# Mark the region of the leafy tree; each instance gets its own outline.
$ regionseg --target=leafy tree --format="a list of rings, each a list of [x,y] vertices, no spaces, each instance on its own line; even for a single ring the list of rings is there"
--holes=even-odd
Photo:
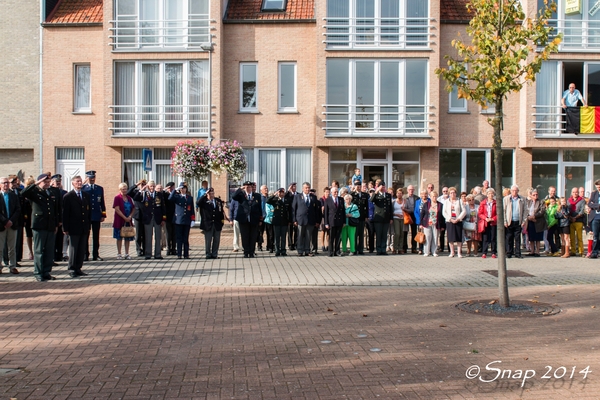
[[[506,273],[505,228],[504,215],[502,211],[502,154],[503,102],[510,93],[520,91],[524,84],[534,82],[544,60],[548,59],[550,54],[557,51],[562,38],[561,34],[555,34],[548,21],[556,10],[556,4],[544,1],[544,6],[534,18],[526,17],[519,0],[471,0],[467,8],[472,17],[466,31],[472,43],[463,42],[460,38],[452,40],[452,45],[457,51],[458,57],[446,56],[448,68],[438,68],[435,72],[446,81],[448,92],[457,87],[458,97],[476,102],[484,109],[491,104],[495,105],[495,116],[488,118],[488,122],[493,128],[493,142],[496,190],[499,203],[497,240],[498,254],[498,271],[500,295],[500,304],[504,307],[510,306]]]

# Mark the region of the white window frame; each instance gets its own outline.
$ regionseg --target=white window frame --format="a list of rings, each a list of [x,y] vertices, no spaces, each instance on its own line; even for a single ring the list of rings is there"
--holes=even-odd
[[[258,108],[259,104],[258,99],[258,77],[259,73],[258,68],[258,62],[240,62],[239,79],[239,111],[243,113],[258,113]],[[255,83],[256,81],[255,90],[255,97],[256,105],[253,107],[244,107],[243,97],[244,95],[243,83],[244,83],[244,66],[254,66],[256,71],[255,76]]]
[[[73,66],[73,74],[74,78],[73,91],[73,113],[85,114],[89,114],[92,112],[91,107],[92,107],[91,100],[92,102],[91,89],[91,63],[74,63]],[[89,107],[77,107],[79,97],[78,96],[78,85],[80,76],[79,71],[81,67],[86,67],[89,69],[88,80],[88,94],[89,96],[88,101]]]
[[[293,113],[297,112],[297,62],[280,62],[278,66],[278,112],[282,113],[291,112]],[[281,105],[281,99],[283,95],[282,90],[282,66],[293,66],[293,79],[294,83],[293,98],[293,107],[285,107]]]

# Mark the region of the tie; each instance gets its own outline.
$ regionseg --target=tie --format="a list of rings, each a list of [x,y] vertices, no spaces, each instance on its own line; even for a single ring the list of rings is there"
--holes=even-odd
[[[94,189],[94,184],[92,184],[91,186],[92,192]]]
[[[309,197],[307,196],[305,196],[305,202],[308,207],[309,204]]]
[[[334,197],[334,203],[337,208],[337,197]]]
[[[46,191],[46,192],[48,196],[50,196],[50,192],[47,188]]]
[[[252,197],[250,193],[248,196],[248,200],[251,201],[252,199]]]
[[[9,205],[9,197],[7,192],[5,192],[4,195],[4,199],[7,213],[7,217],[10,216]]]

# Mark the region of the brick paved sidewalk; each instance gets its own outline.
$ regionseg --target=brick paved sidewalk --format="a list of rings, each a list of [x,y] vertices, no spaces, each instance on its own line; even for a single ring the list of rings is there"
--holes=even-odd
[[[557,316],[532,319],[494,318],[463,313],[452,308],[457,301],[496,297],[497,289],[405,288],[267,288],[158,285],[48,283],[1,283],[0,333],[2,337],[0,369],[17,368],[22,372],[0,376],[0,397],[23,399],[328,399],[463,399],[468,398],[597,399],[600,388],[600,363],[598,337],[600,301],[597,285],[558,287],[523,287],[511,289],[512,298],[560,304],[565,311]],[[504,377],[488,383],[466,378],[465,371],[496,361],[490,368],[510,369],[512,378],[520,370],[533,370],[536,375],[526,381]],[[581,372],[587,365],[592,372],[584,379]],[[491,381],[496,373],[485,373],[484,378]],[[542,378],[550,367],[549,379]]]

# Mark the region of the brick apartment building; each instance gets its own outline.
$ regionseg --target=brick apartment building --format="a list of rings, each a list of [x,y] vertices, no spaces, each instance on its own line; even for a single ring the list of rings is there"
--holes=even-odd
[[[275,189],[293,182],[309,181],[320,190],[334,179],[346,183],[357,166],[368,179],[381,177],[391,186],[453,185],[464,191],[492,177],[492,128],[486,123],[489,112],[448,92],[433,70],[444,63],[444,54],[454,54],[450,43],[459,31],[464,38],[468,15],[462,0],[61,0],[44,21],[43,60],[43,169],[57,170],[68,176],[93,168],[110,195],[122,180],[131,184],[143,177],[142,148],[154,149],[151,177],[162,183],[179,180],[171,175],[170,154],[177,141],[191,139],[207,141],[237,140],[243,144],[249,164],[247,178]],[[596,135],[562,134],[560,96],[570,82],[575,82],[590,105],[600,105],[600,97],[594,90],[600,87],[600,14],[593,11],[594,1],[584,0],[579,13],[565,13],[565,0],[561,0],[554,24],[566,35],[560,52],[545,63],[536,83],[511,96],[505,106],[503,184],[557,186],[560,193],[576,185],[592,191],[594,179],[600,176],[600,145]],[[234,184],[223,178],[212,177],[211,183],[222,197]],[[522,0],[529,16],[536,12],[537,0]]]

